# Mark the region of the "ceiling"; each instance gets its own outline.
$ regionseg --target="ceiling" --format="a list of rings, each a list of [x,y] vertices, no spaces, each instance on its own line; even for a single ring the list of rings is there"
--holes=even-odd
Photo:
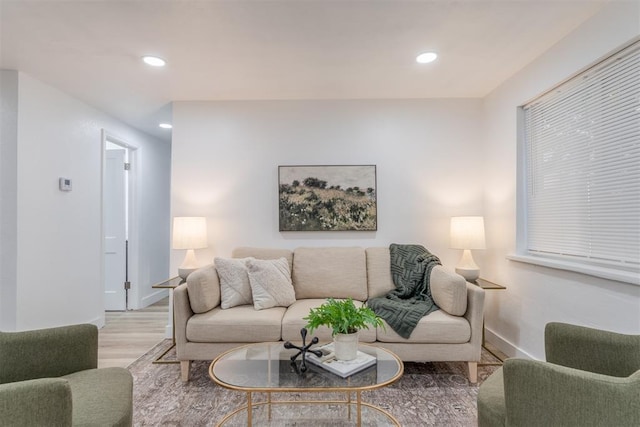
[[[22,71],[163,140],[170,140],[170,132],[158,128],[159,121],[170,120],[172,101],[197,100],[330,99],[366,99],[462,97],[483,97],[598,11],[607,0],[530,0],[402,1],[398,0],[322,1],[228,1],[94,0],[62,1],[0,0],[0,68]],[[147,67],[139,58],[148,54],[160,56],[169,62],[163,69]],[[417,65],[414,56],[429,49],[439,53],[437,62]]]

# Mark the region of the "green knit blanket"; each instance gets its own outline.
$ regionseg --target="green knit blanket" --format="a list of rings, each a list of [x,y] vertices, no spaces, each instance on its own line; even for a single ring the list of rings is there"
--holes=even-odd
[[[420,245],[410,245],[390,244],[391,272],[396,289],[391,291],[384,296],[370,299],[367,304],[376,314],[385,320],[394,331],[404,338],[408,339],[422,317],[438,309],[431,296],[430,283],[430,274],[433,267],[441,264],[439,258]]]

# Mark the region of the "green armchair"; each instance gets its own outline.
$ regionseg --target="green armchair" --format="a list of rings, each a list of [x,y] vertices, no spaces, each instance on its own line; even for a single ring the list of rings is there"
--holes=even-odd
[[[87,324],[20,332],[0,332],[0,425],[5,426],[125,426],[132,426],[132,401],[133,379],[128,370],[121,368],[107,368],[97,369],[98,331],[96,326]]]
[[[640,426],[640,336],[621,334],[561,323],[549,323],[545,329],[545,350],[547,362],[521,359],[509,359],[480,386],[478,396],[478,427],[511,426],[577,426]]]

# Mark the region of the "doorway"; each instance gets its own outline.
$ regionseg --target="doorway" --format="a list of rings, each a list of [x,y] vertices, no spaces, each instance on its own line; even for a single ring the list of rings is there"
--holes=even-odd
[[[104,311],[125,311],[133,308],[137,308],[134,276],[135,272],[132,261],[135,257],[135,223],[134,195],[135,148],[123,141],[110,135],[103,131],[102,222],[103,249],[102,251],[104,303]]]

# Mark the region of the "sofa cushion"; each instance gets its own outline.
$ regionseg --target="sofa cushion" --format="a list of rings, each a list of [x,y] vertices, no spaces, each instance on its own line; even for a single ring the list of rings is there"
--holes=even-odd
[[[297,342],[301,341],[301,337],[300,330],[306,327],[307,321],[302,319],[310,314],[309,313],[312,308],[316,308],[326,302],[326,299],[305,299],[298,300],[288,308],[283,318],[282,325],[282,339]],[[310,336],[309,341],[313,337],[318,337],[321,342],[330,342],[333,340],[331,328],[323,326],[314,331]],[[376,330],[372,328],[370,329],[364,329],[359,332],[358,337],[360,342],[374,342],[376,338]],[[357,308],[365,304],[360,301],[353,300]]]
[[[453,316],[442,310],[437,310],[425,316],[420,320],[408,339],[403,338],[399,335],[389,326],[385,322],[386,330],[382,328],[377,328],[377,340],[382,342],[405,343],[425,343],[448,344],[466,343],[470,340],[471,334],[470,324],[465,317]]]
[[[292,285],[289,264],[285,258],[281,258],[274,260],[258,260],[250,257],[247,261],[247,266],[253,299],[254,309],[259,310],[278,306],[281,307],[287,307],[296,301],[294,289]]]
[[[247,259],[236,259],[215,257],[214,262],[220,281],[221,303],[221,308],[226,309],[241,305],[252,304],[253,302],[251,288],[246,263]]]
[[[247,258],[251,257],[256,259],[265,260],[276,259],[284,257],[288,262],[290,271],[292,271],[293,261],[293,251],[286,249],[258,248],[251,247],[237,247],[232,252],[232,258]]]
[[[249,343],[254,342],[277,341],[281,340],[281,324],[286,308],[282,307],[277,307],[261,310],[255,310],[253,305],[243,305],[223,310],[219,306],[208,312],[194,315],[188,320],[186,331],[188,341],[205,343],[214,342],[245,342]]]
[[[430,285],[432,296],[434,301],[441,309],[454,316],[461,316],[465,314],[467,307],[467,291],[466,280],[460,275],[450,271],[442,266],[436,266],[431,270],[430,281]]]
[[[219,278],[213,263],[195,271],[188,275],[187,280],[187,286],[190,306],[194,313],[202,313],[210,310],[220,304],[220,287]]]
[[[390,263],[390,251],[388,247],[372,247],[366,249],[366,259],[368,282],[368,295],[369,299],[383,296],[396,288],[392,279]]]
[[[61,377],[67,380],[71,388],[72,402],[72,413],[73,425],[116,426],[132,426],[133,379],[129,371],[123,368],[107,368],[84,370]]]
[[[316,298],[351,298],[364,302],[367,298],[367,277],[365,252],[363,248],[350,247],[348,248],[297,248],[294,252],[294,261],[292,277],[297,299]]]

